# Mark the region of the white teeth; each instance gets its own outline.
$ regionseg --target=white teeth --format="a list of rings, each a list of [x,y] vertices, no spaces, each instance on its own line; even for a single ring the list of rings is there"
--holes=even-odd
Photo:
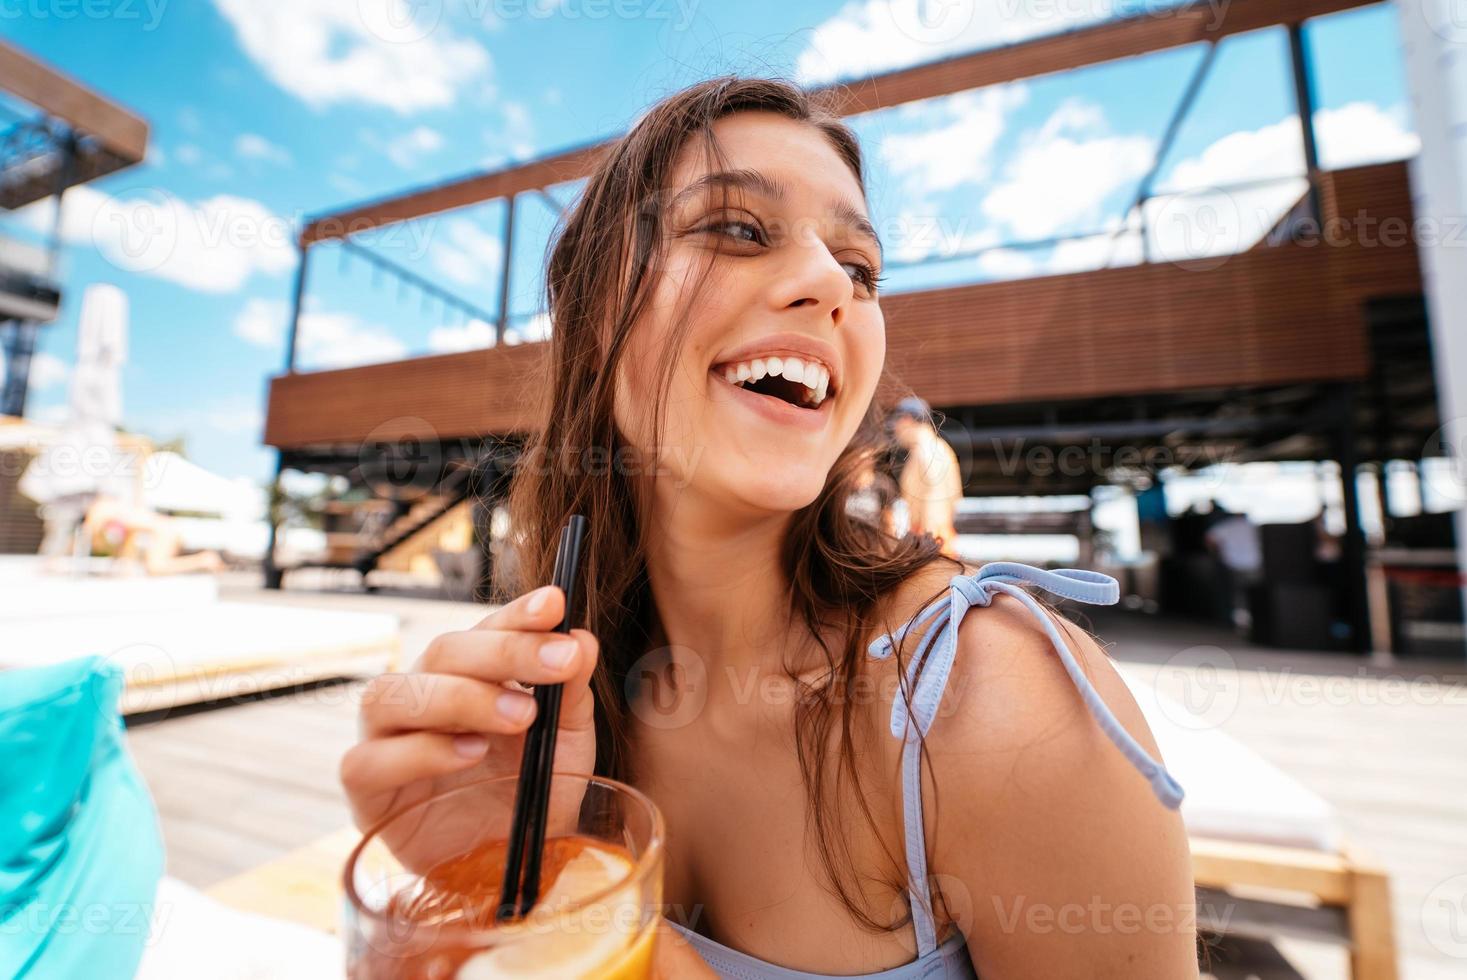
[[[731,384],[743,386],[770,376],[779,376],[803,386],[798,399],[804,404],[817,408],[829,394],[830,371],[825,365],[813,360],[807,361],[795,356],[772,356],[726,365],[722,370],[724,378]]]

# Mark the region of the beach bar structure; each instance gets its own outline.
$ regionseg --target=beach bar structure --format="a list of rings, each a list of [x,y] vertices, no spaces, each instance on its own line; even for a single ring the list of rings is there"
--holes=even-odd
[[[40,328],[56,318],[62,297],[57,278],[62,200],[67,189],[139,163],[146,155],[149,129],[142,118],[8,43],[0,39],[0,191],[0,208],[10,211],[51,197],[55,204],[47,248],[8,238],[0,239],[0,349],[4,349],[6,369],[0,396],[0,415],[23,416],[27,397],[30,366]]]
[[[960,454],[968,496],[1085,492],[1108,480],[1107,462],[1075,468],[1014,465],[1014,459],[1049,458],[1069,448],[1111,459],[1164,457],[1168,462],[1335,460],[1341,471],[1346,524],[1343,547],[1355,648],[1370,646],[1365,543],[1353,474],[1386,460],[1421,460],[1440,424],[1422,255],[1409,232],[1415,221],[1411,167],[1400,162],[1333,170],[1320,167],[1313,128],[1314,97],[1301,26],[1309,19],[1369,5],[1361,0],[1237,0],[1227,5],[1185,5],[843,83],[832,90],[847,116],[1193,44],[1208,52],[1187,84],[1175,93],[1169,126],[1132,211],[1145,220],[1150,182],[1208,73],[1214,53],[1230,36],[1280,25],[1287,30],[1307,173],[1299,199],[1254,246],[1227,256],[1146,255],[1122,267],[884,294],[889,359],[901,381],[943,413],[943,434]],[[307,222],[300,231],[295,311],[283,373],[270,381],[265,442],[279,451],[279,468],[350,475],[371,485],[371,473],[418,461],[416,487],[436,502],[422,509],[398,501],[388,531],[344,564],[369,572],[378,558],[472,493],[499,492],[504,463],[536,421],[530,414],[547,344],[506,342],[509,289],[500,289],[500,310],[471,313],[494,326],[496,344],[480,349],[335,370],[297,371],[298,314],[310,281],[312,249],[326,242],[352,249],[354,237],[390,225],[495,199],[506,199],[504,274],[507,287],[515,203],[587,174],[605,147],[598,143],[355,206]],[[266,582],[277,587],[286,569],[276,563],[267,553]],[[1359,234],[1359,228],[1400,228],[1395,237]]]

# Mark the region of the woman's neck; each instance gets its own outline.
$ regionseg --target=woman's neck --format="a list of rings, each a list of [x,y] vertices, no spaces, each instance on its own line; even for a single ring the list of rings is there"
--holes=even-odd
[[[647,555],[648,574],[660,629],[659,643],[697,655],[709,670],[779,670],[791,635],[790,590],[780,559],[780,551],[791,515],[747,516],[734,520],[726,508],[684,492],[661,506],[653,520]]]

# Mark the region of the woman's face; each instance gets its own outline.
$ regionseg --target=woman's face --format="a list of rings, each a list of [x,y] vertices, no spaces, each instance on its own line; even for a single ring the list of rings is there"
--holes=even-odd
[[[856,178],[816,127],[770,113],[744,112],[721,118],[713,128],[726,161],[710,165],[700,147],[684,147],[665,192],[666,259],[649,307],[633,331],[615,395],[618,428],[643,452],[658,459],[660,492],[697,493],[724,507],[749,512],[792,512],[816,499],[836,458],[853,436],[873,397],[886,350],[884,323],[872,277],[881,273],[881,256]],[[650,434],[651,410],[667,356],[676,358],[659,438]],[[669,351],[680,305],[689,324],[681,350]],[[705,271],[709,279],[691,306],[687,299]]]

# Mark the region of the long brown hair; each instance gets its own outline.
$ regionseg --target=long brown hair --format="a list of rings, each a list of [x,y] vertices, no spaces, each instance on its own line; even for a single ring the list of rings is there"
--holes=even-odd
[[[720,156],[711,128],[716,120],[742,110],[768,112],[817,127],[865,190],[863,157],[855,135],[821,99],[786,81],[729,76],[698,83],[659,101],[607,150],[552,240],[545,277],[551,331],[542,428],[529,436],[507,500],[517,561],[513,581],[500,583],[512,595],[550,580],[558,531],[572,512],[588,516],[589,532],[582,559],[584,625],[600,640],[601,658],[592,682],[596,699],[597,773],[629,779],[628,669],[650,646],[655,614],[645,559],[644,485],[625,464],[634,460],[613,418],[614,381],[627,355],[627,342],[655,287],[664,252],[665,187],[683,145],[696,139],[713,158]],[[792,517],[779,561],[791,585],[791,614],[811,630],[829,669],[819,684],[801,684],[795,711],[795,739],[815,841],[829,887],[858,921],[874,930],[894,930],[909,920],[880,921],[867,910],[858,874],[835,801],[848,784],[868,826],[889,855],[897,853],[882,836],[858,773],[852,706],[861,703],[856,684],[882,596],[931,563],[945,560],[931,537],[893,537],[847,511],[847,499],[858,486],[862,468],[887,447],[883,411],[900,389],[885,367],[875,396],[853,439],[836,460],[817,499]],[[904,867],[894,857],[886,881],[900,894],[906,886]],[[823,637],[831,623],[840,623],[845,639],[840,649],[830,649]],[[667,356],[659,389],[664,392],[677,358]],[[655,405],[652,431],[660,433],[663,405]],[[834,765],[828,757],[832,734],[838,736]],[[669,349],[675,351],[686,333],[685,321]]]

